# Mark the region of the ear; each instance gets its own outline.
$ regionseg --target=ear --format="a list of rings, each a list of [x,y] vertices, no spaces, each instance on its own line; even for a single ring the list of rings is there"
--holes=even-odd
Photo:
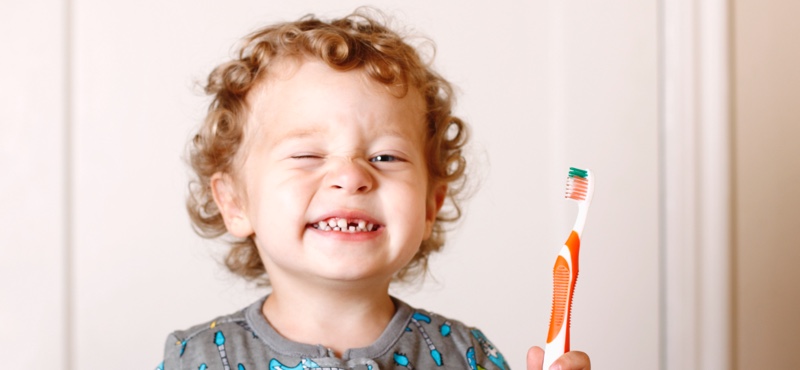
[[[248,237],[254,233],[251,223],[243,206],[239,195],[236,191],[235,184],[232,177],[228,174],[222,173],[215,173],[211,178],[210,184],[214,200],[223,218],[226,227],[229,233],[234,236],[240,238],[244,238]]]
[[[428,196],[426,207],[425,230],[424,239],[428,239],[431,235],[433,230],[433,225],[439,212],[442,207],[447,194],[448,188],[446,184],[440,184],[433,187]]]

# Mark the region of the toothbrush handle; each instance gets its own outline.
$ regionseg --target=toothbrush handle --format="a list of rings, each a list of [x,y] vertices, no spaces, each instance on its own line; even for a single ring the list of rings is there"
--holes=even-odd
[[[580,246],[580,239],[577,232],[572,231],[566,243],[561,249],[553,268],[553,289],[552,308],[547,341],[544,358],[543,369],[547,369],[562,355],[570,350],[570,332],[572,300],[578,274],[578,257]]]

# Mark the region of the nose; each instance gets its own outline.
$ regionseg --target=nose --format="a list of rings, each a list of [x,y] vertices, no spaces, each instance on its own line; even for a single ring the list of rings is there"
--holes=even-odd
[[[364,160],[351,158],[347,157],[337,161],[332,167],[327,176],[328,187],[332,189],[342,190],[352,194],[369,192],[374,187],[374,179],[369,170],[368,165]]]

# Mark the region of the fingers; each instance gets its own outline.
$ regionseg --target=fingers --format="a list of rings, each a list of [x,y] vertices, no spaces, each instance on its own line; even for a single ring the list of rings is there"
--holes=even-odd
[[[590,370],[591,366],[589,357],[586,353],[578,351],[570,351],[561,356],[558,360],[555,361],[551,367],[551,369],[566,370]],[[528,357],[530,360],[530,351]]]
[[[527,354],[527,362],[526,360],[528,370],[542,370],[542,367],[544,355],[544,349],[535,346],[530,348]]]
[[[553,364],[550,369],[544,369],[545,370],[591,370],[591,366],[589,357],[586,353],[578,351],[572,351],[566,353],[560,357]],[[539,347],[535,346],[530,348],[527,354],[527,370],[543,370],[544,350]]]

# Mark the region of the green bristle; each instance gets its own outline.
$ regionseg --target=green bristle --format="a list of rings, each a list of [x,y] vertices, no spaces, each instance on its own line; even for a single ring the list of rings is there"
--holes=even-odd
[[[575,176],[583,178],[587,178],[588,174],[589,173],[585,170],[579,169],[578,168],[570,167],[569,176],[570,177],[575,177]]]

